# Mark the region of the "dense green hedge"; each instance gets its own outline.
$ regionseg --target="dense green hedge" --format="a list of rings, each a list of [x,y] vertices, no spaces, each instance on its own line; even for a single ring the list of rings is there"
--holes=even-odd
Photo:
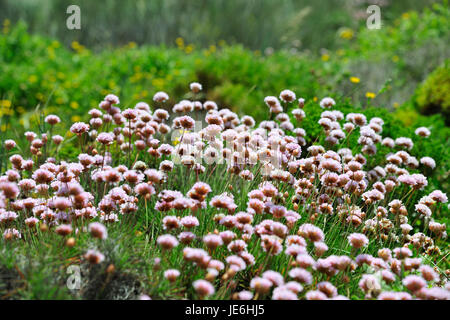
[[[21,116],[23,126],[27,127],[37,105],[46,112],[57,112],[68,119],[83,115],[90,108],[97,105],[107,92],[120,96],[123,105],[132,105],[139,101],[150,102],[153,93],[159,90],[167,91],[172,98],[172,102],[186,97],[187,85],[191,81],[200,81],[205,87],[202,99],[213,99],[239,113],[250,113],[260,121],[264,115],[262,101],[266,95],[276,95],[282,90],[288,88],[307,99],[326,96],[352,98],[352,105],[367,106],[366,92],[373,92],[377,96],[372,100],[373,105],[391,108],[408,100],[418,84],[450,54],[450,8],[445,5],[436,5],[420,14],[413,12],[405,14],[391,25],[378,30],[361,29],[353,39],[341,39],[341,49],[334,52],[323,52],[322,56],[284,51],[280,51],[267,55],[238,46],[219,45],[204,49],[196,49],[179,38],[177,42],[178,48],[146,46],[138,47],[133,43],[121,48],[106,48],[99,52],[92,52],[75,41],[69,49],[55,40],[36,35],[30,35],[24,22],[14,26],[4,24],[0,40],[0,99],[2,103],[1,115]],[[357,81],[351,82],[350,77],[357,77]],[[431,44],[434,50],[428,49]]]
[[[420,111],[425,114],[442,114],[445,118],[448,126],[450,123],[450,60],[447,60],[445,64],[437,68],[418,89],[415,96],[415,103]]]

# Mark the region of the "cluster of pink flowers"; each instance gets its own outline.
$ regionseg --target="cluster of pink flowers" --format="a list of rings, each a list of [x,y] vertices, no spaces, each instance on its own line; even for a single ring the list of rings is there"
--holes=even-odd
[[[179,265],[166,265],[161,272],[163,280],[173,283],[190,276],[184,270],[192,263],[196,272],[191,284],[197,298],[215,297],[216,292],[231,292],[234,299],[271,298],[277,300],[295,300],[301,298],[310,300],[347,299],[344,285],[357,276],[359,294],[369,299],[391,300],[420,299],[450,299],[449,285],[438,271],[427,265],[421,257],[440,253],[437,242],[447,238],[446,225],[434,220],[437,210],[448,210],[446,194],[438,190],[423,194],[428,185],[426,172],[436,167],[435,161],[427,155],[418,159],[411,154],[415,142],[405,137],[382,137],[384,121],[379,118],[368,119],[363,114],[353,113],[345,115],[336,108],[336,101],[328,97],[319,102],[323,110],[318,124],[323,131],[323,144],[307,145],[307,131],[294,125],[305,119],[305,100],[289,90],[283,90],[278,96],[267,96],[264,101],[276,118],[258,123],[250,116],[240,117],[229,109],[219,109],[215,102],[182,100],[174,105],[171,114],[163,107],[170,97],[164,92],[157,92],[152,99],[160,107],[152,112],[150,105],[141,101],[133,108],[120,110],[118,97],[108,94],[96,109],[89,110],[90,121],[73,123],[69,130],[79,138],[81,150],[75,162],[57,161],[52,157],[45,158],[44,151],[52,143],[59,146],[63,137],[25,132],[33,158],[25,159],[21,154],[10,154],[10,167],[0,178],[0,227],[4,241],[31,241],[30,237],[38,237],[37,228],[65,237],[67,245],[74,245],[73,237],[87,234],[93,247],[86,249],[82,259],[94,265],[109,260],[108,252],[99,252],[102,243],[110,241],[113,227],[115,232],[126,223],[145,223],[152,231],[155,254],[162,257],[153,267],[159,271],[163,262],[184,260],[183,270]],[[380,164],[369,160],[381,145],[389,150]],[[350,135],[358,135],[356,148],[343,147]],[[51,114],[44,119],[50,127],[60,123],[59,117]],[[427,128],[417,128],[415,138],[426,138],[431,134]],[[13,153],[18,144],[12,140],[5,140],[5,150]],[[204,114],[205,129],[197,130],[195,119]],[[200,83],[191,83],[190,88],[194,96],[203,89]],[[382,291],[393,284],[405,292]],[[412,219],[421,220],[426,227],[419,231]],[[380,243],[387,247],[379,249],[376,257],[369,254]],[[290,108],[291,115],[282,111]],[[238,289],[239,282],[246,290]]]

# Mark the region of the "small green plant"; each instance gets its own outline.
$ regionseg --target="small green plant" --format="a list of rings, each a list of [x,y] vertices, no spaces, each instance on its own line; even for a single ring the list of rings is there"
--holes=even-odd
[[[431,73],[421,86],[417,90],[415,97],[415,102],[420,112],[424,114],[441,114],[444,116],[446,124],[450,126],[450,60],[447,60],[444,64]]]

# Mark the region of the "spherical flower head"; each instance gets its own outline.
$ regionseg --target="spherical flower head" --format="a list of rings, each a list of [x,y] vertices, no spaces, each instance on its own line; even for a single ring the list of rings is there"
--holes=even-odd
[[[294,92],[286,89],[287,90],[283,90],[280,94],[280,99],[285,102],[289,103],[290,102],[294,102],[292,101],[296,100],[296,96]]]
[[[327,281],[324,281],[317,284],[317,289],[325,294],[329,298],[331,298],[337,296],[338,292],[336,287],[331,283]]]
[[[6,139],[8,140],[5,140],[4,145],[5,149],[9,151],[10,150],[16,147],[16,145],[17,145],[15,141],[10,139]]]
[[[190,130],[194,128],[195,123],[194,119],[189,116],[182,116],[174,119],[173,122],[174,128],[182,128],[186,130]]]
[[[305,252],[306,253],[304,253],[297,255],[296,260],[297,265],[301,268],[307,268],[315,265],[315,261],[310,255]]]
[[[348,236],[348,240],[351,246],[352,246],[357,249],[367,246],[367,245],[369,241],[367,237],[363,234],[359,233],[353,233]]]
[[[179,228],[179,224],[180,220],[177,216],[171,216],[167,215],[169,216],[165,216],[162,221],[164,230],[170,230]],[[177,200],[176,198],[175,202]]]
[[[227,247],[229,251],[236,253],[239,253],[246,250],[247,246],[247,244],[245,241],[241,240],[234,240],[229,243]]]
[[[174,282],[179,277],[180,273],[177,269],[169,269],[164,272],[164,277],[171,282]]]
[[[404,147],[409,150],[411,150],[413,146],[413,141],[409,138],[404,137],[400,137],[396,139],[395,140],[395,144],[398,146]]]
[[[160,92],[156,92],[153,97],[153,101],[158,102],[164,102],[168,100],[169,98],[168,94],[162,91],[158,91]]]
[[[103,132],[98,135],[96,140],[100,143],[107,146],[111,144],[114,140],[114,134],[105,132]]]
[[[112,94],[108,94],[104,99],[104,101],[105,101],[112,105],[116,105],[120,103],[120,101],[118,97],[116,95]]]
[[[423,157],[420,159],[420,163],[432,169],[434,169],[436,167],[436,163],[433,158],[429,157]]]
[[[323,242],[315,242],[314,245],[315,249],[315,253],[317,257],[321,257],[328,249],[328,246]]]
[[[359,282],[358,286],[366,293],[372,293],[372,292],[381,290],[381,288],[380,284],[378,280],[374,275],[368,274],[364,274]]]
[[[135,186],[134,191],[138,194],[142,196],[149,196],[155,194],[155,190],[153,186],[151,184],[143,182],[144,183],[140,183]]]
[[[105,240],[107,237],[108,236],[106,227],[101,223],[97,222],[92,222],[94,223],[90,223],[88,228],[89,230],[89,231],[94,238]]]
[[[295,109],[292,111],[292,115],[296,118],[297,121],[302,121],[306,116],[305,112],[301,109]],[[297,129],[299,129],[298,127]]]
[[[301,283],[306,284],[308,285],[312,283],[313,278],[312,274],[308,271],[302,268],[294,268],[289,271],[289,276],[294,279]]]
[[[70,234],[73,230],[71,225],[65,224],[61,224],[63,225],[58,226],[55,230],[56,233],[62,236],[66,236]]]
[[[412,252],[409,248],[403,247],[398,247],[400,248],[395,248],[393,251],[397,259],[402,259],[407,258],[412,256]]]
[[[335,100],[329,97],[324,97],[320,102],[320,107],[326,109],[332,108],[336,103],[335,104]]]
[[[273,284],[270,280],[264,278],[258,277],[254,277],[250,282],[250,287],[260,294],[264,294],[268,293]]]
[[[25,219],[25,223],[29,228],[33,228],[34,227],[39,223],[39,219],[38,219],[34,217],[32,217]]]
[[[272,108],[280,105],[280,104],[278,100],[275,96],[268,96],[266,97],[265,97],[264,101],[268,107]]]
[[[137,118],[138,114],[138,112],[134,109],[128,108],[122,112],[122,116],[127,119],[129,120],[133,120]]]
[[[421,273],[423,278],[427,281],[437,281],[439,280],[439,276],[434,270],[432,267],[425,265],[424,265],[420,267],[419,270]]]
[[[202,85],[200,83],[196,82],[192,82],[190,85],[190,89],[193,93],[197,93],[201,91],[202,89]]]
[[[434,201],[442,203],[447,203],[448,201],[447,195],[440,190],[436,190],[432,192],[429,195]]]
[[[420,127],[416,129],[415,132],[416,135],[427,138],[431,133],[429,129],[425,127]]]
[[[432,213],[429,207],[423,204],[419,204],[421,203],[415,205],[415,210],[422,215],[426,217],[431,217]]]
[[[194,233],[187,231],[183,231],[185,232],[181,232],[178,236],[178,240],[179,239],[181,243],[185,244],[189,244],[194,240],[196,239],[196,235]]]
[[[85,257],[88,262],[92,264],[98,264],[104,261],[105,257],[101,252],[91,249],[86,252]]]
[[[53,143],[57,144],[55,145],[60,145],[64,139],[62,136],[58,135],[54,135],[53,137],[52,135],[52,139]]]
[[[308,223],[300,226],[299,231],[298,231],[301,236],[308,239],[313,242],[323,242],[324,240],[324,234],[322,230],[318,227]]]
[[[83,122],[76,122],[71,126],[70,131],[71,132],[77,135],[81,135],[86,132],[89,131],[89,125]]]
[[[215,290],[212,284],[205,280],[201,279],[193,282],[193,286],[196,292],[199,296],[204,297],[209,296],[215,293]]]
[[[403,285],[409,290],[412,292],[415,292],[421,289],[426,286],[426,282],[422,277],[415,275],[407,275],[402,281]]]
[[[170,250],[177,246],[178,245],[178,241],[174,236],[167,234],[163,235],[162,235],[157,238],[157,242],[162,248],[166,250]]]
[[[253,296],[253,293],[249,291],[245,290],[240,292],[237,295],[238,300],[252,300]]]
[[[308,291],[305,296],[307,300],[327,300],[327,296],[322,292],[318,290],[310,290],[312,291]]]
[[[16,183],[10,182],[0,182],[0,189],[3,193],[4,196],[9,199],[14,199],[19,195],[20,191]]]
[[[223,242],[222,238],[218,235],[212,234],[208,234],[210,235],[206,235],[203,237],[203,241],[208,248],[213,250],[217,248],[219,246],[223,244]]]
[[[284,217],[287,211],[285,207],[284,206],[274,205],[272,206],[271,206],[269,210],[270,212],[273,216],[275,218],[282,219],[280,218]]]
[[[11,228],[9,228],[5,230],[3,234],[3,239],[6,240],[21,239],[21,234],[17,229]]]
[[[190,229],[198,226],[199,224],[199,222],[197,218],[193,216],[186,216],[182,218],[181,218],[180,222],[185,228]]]
[[[298,300],[297,294],[288,289],[284,286],[280,287],[278,287],[274,289],[272,297],[272,300]]]
[[[226,259],[226,262],[230,265],[230,269],[232,269],[236,272],[243,270],[247,267],[246,263],[245,262],[241,257],[234,255],[230,256],[229,255]]]
[[[205,101],[203,104],[203,108],[207,111],[211,111],[218,110],[218,105],[213,101]]]
[[[55,125],[61,122],[60,118],[58,116],[54,115],[49,115],[45,118],[45,122],[53,126],[54,125]]]
[[[69,198],[65,197],[55,197],[51,202],[52,205],[57,209],[63,211],[67,210],[72,204]]]
[[[270,281],[271,281],[274,286],[280,286],[284,284],[284,279],[282,275],[278,272],[271,270],[266,270],[262,275],[262,277]]]
[[[388,270],[382,270],[381,273],[381,275],[383,279],[386,283],[393,283],[391,282],[395,281],[395,274]]]
[[[262,235],[261,237],[263,250],[269,254],[272,255],[277,255],[281,253],[282,251],[282,243],[281,245],[282,240],[278,237],[274,235]]]
[[[388,261],[392,259],[392,253],[390,249],[386,248],[383,248],[378,250],[378,256],[384,260],[384,261]]]

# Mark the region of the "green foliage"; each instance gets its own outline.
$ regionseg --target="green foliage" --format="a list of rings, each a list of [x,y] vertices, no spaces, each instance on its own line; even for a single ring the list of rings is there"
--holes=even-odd
[[[440,66],[434,71],[430,75],[418,89],[415,95],[415,102],[420,112],[424,114],[434,114],[439,113],[443,115],[447,124],[450,124],[450,60],[447,60],[444,65]]]
[[[201,47],[206,47],[221,40],[234,44],[239,43],[253,49],[263,50],[269,46],[278,49],[292,47],[316,51],[322,48],[333,48],[340,43],[335,31],[345,27],[355,29],[365,25],[367,4],[363,1],[347,1],[344,5],[341,0],[324,0],[320,1],[298,0],[275,1],[271,0],[223,0],[187,2],[183,0],[124,1],[116,0],[93,1],[89,0],[55,0],[43,2],[30,0],[5,0],[0,2],[0,20],[7,18],[14,23],[21,19],[26,20],[34,32],[39,32],[56,38],[68,44],[75,39],[89,46],[102,46],[106,44],[123,45],[131,41],[139,43],[173,45],[176,38],[181,36],[189,42]],[[390,21],[406,10],[419,10],[426,6],[440,0],[424,0],[418,1],[397,0],[378,2],[383,11],[383,21]],[[66,8],[74,3],[81,8],[82,30],[67,31],[66,25]]]
[[[361,28],[355,40],[338,55],[331,55],[331,59],[335,59],[341,63],[343,68],[350,75],[360,77],[359,91],[350,95],[356,101],[363,100],[366,92],[377,92],[383,88],[384,92],[373,100],[378,104],[390,108],[407,101],[418,85],[437,67],[450,57],[450,8],[446,2],[442,4],[436,4],[420,13],[414,11],[406,12],[389,24],[384,21],[381,30],[372,30],[365,28]],[[350,92],[348,81],[340,81],[337,87],[339,92]]]
[[[69,49],[58,41],[36,35],[30,35],[24,22],[13,26],[6,25],[0,38],[0,61],[3,70],[0,74],[0,98],[2,105],[1,116],[7,117],[13,128],[18,128],[18,115],[23,128],[28,129],[35,115],[35,107],[39,105],[43,113],[57,113],[66,120],[76,120],[97,104],[107,93],[114,93],[122,98],[122,105],[129,106],[141,101],[150,102],[155,91],[164,90],[171,96],[170,105],[181,98],[194,98],[185,94],[186,82],[199,80],[204,86],[203,94],[196,98],[214,100],[240,114],[252,114],[256,120],[262,120],[265,108],[262,103],[265,95],[276,95],[283,89],[292,89],[299,96],[309,99],[333,95],[351,99],[353,105],[364,107],[368,106],[366,92],[373,92],[376,96],[370,103],[390,109],[408,100],[417,85],[448,56],[450,9],[443,5],[436,5],[420,14],[411,11],[390,25],[375,31],[363,27],[354,39],[341,39],[341,49],[334,52],[324,52],[320,58],[310,53],[283,50],[265,54],[258,51],[251,51],[239,45],[229,46],[223,43],[206,49],[197,49],[179,37],[176,48],[146,46],[138,47],[132,43],[116,49],[109,48],[95,53],[74,40]],[[350,77],[358,77],[359,83],[350,82]]]

